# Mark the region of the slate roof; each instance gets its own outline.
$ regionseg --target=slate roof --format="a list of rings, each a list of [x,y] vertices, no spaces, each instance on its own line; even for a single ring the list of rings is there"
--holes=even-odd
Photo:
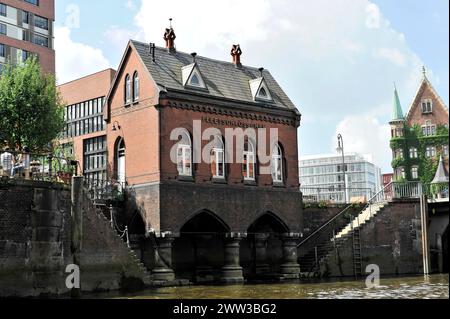
[[[295,106],[272,76],[269,71],[264,70],[263,75],[272,96],[273,102],[254,101],[250,87],[249,80],[260,78],[260,71],[256,68],[245,66],[237,69],[233,63],[221,61],[199,56],[196,57],[196,62],[207,87],[207,91],[184,87],[182,83],[182,67],[189,65],[193,63],[193,58],[190,54],[178,51],[168,53],[167,49],[159,47],[155,47],[155,62],[153,62],[150,53],[150,45],[142,42],[131,40],[132,45],[134,46],[156,83],[169,91],[170,89],[188,92],[197,92],[216,97],[260,104],[264,106],[295,110]]]

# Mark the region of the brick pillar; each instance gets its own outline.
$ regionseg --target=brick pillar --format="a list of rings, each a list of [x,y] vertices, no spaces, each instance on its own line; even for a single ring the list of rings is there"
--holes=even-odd
[[[225,259],[225,264],[222,268],[221,282],[228,284],[236,284],[244,282],[243,271],[242,267],[240,265],[240,255],[239,257],[240,249],[240,243],[243,237],[243,234],[230,233],[225,235],[224,253]]]
[[[155,281],[173,281],[175,278],[175,274],[172,268],[172,244],[175,239],[173,236],[165,234],[160,234],[155,236],[156,247],[154,247],[154,255],[155,267],[152,271],[153,279]]]
[[[270,269],[270,267],[268,263],[267,262],[267,242],[270,235],[268,234],[256,234],[255,237],[255,271],[256,275],[263,275],[269,273]]]
[[[282,244],[283,250],[283,263],[281,266],[281,274],[283,278],[288,279],[298,279],[300,276],[300,265],[298,264],[297,249],[297,242],[300,235],[298,234],[285,234],[282,236],[283,246]]]

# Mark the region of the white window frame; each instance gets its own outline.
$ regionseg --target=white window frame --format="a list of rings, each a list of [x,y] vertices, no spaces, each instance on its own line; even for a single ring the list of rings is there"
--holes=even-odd
[[[418,172],[418,168],[417,166],[413,166],[411,169],[411,175],[412,179],[418,179],[419,177]]]
[[[213,173],[213,178],[218,179],[225,179],[226,174],[225,169],[225,149],[224,144],[221,138],[222,137],[216,136],[214,139],[216,144],[214,148],[212,149],[211,154],[211,165],[215,164],[215,172],[211,172]],[[220,163],[222,166],[222,176],[220,173]]]
[[[127,104],[131,103],[132,99],[132,80],[130,75],[128,73],[125,78],[125,103]]]
[[[429,114],[433,112],[433,103],[432,99],[423,99],[421,102],[422,115],[423,114]]]
[[[410,157],[411,159],[415,159],[418,158],[418,149],[414,147],[410,148]]]
[[[140,90],[140,84],[139,75],[137,71],[133,74],[133,101],[137,101],[139,100]]]
[[[249,139],[246,144],[247,144],[248,148],[246,151],[244,146],[244,150],[243,155],[244,161],[243,166],[245,166],[245,170],[244,180],[249,181],[255,181],[256,172],[255,174],[256,163],[255,148],[253,144]],[[253,174],[250,173],[252,172]]]
[[[432,146],[427,146],[426,149],[426,157],[428,158],[432,158],[436,156],[436,147]]]
[[[193,173],[192,164],[192,145],[190,135],[184,131],[182,140],[178,143],[177,150],[177,169],[180,176],[186,176],[191,177]],[[181,170],[179,165],[181,161]]]
[[[437,132],[436,125],[432,124],[431,121],[427,121],[426,120],[425,125],[422,126],[422,132],[424,136],[432,136],[436,135]]]
[[[274,183],[283,183],[284,178],[283,173],[283,153],[281,148],[279,144],[276,144],[273,149],[272,152],[272,164],[271,162],[272,170],[272,179]]]
[[[444,156],[448,156],[449,154],[449,152],[448,145],[443,145],[442,148],[442,153]]]

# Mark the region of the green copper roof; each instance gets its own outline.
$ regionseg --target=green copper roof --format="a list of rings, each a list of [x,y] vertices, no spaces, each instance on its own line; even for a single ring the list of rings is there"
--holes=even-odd
[[[396,87],[395,86],[394,97],[394,106],[393,111],[392,120],[403,120],[404,118],[404,117],[398,94]]]

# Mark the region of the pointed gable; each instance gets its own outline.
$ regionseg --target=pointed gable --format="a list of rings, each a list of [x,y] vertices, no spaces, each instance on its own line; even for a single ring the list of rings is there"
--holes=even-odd
[[[398,93],[397,89],[395,86],[394,95],[393,112],[392,116],[392,120],[394,121],[399,120],[403,120],[404,118],[402,109]]]
[[[192,63],[192,64],[182,67],[182,82],[185,87],[207,89],[205,82],[198,66],[197,63]]]
[[[251,91],[254,102],[255,101],[261,100],[266,101],[272,101],[272,97],[270,91],[264,78],[260,77],[261,78],[254,79],[249,81]]]
[[[447,107],[430,82],[425,74],[424,75],[422,81],[414,98],[406,117],[407,125],[412,126],[415,124],[424,125],[427,120],[436,125],[441,125],[448,124],[448,119],[449,113]]]

